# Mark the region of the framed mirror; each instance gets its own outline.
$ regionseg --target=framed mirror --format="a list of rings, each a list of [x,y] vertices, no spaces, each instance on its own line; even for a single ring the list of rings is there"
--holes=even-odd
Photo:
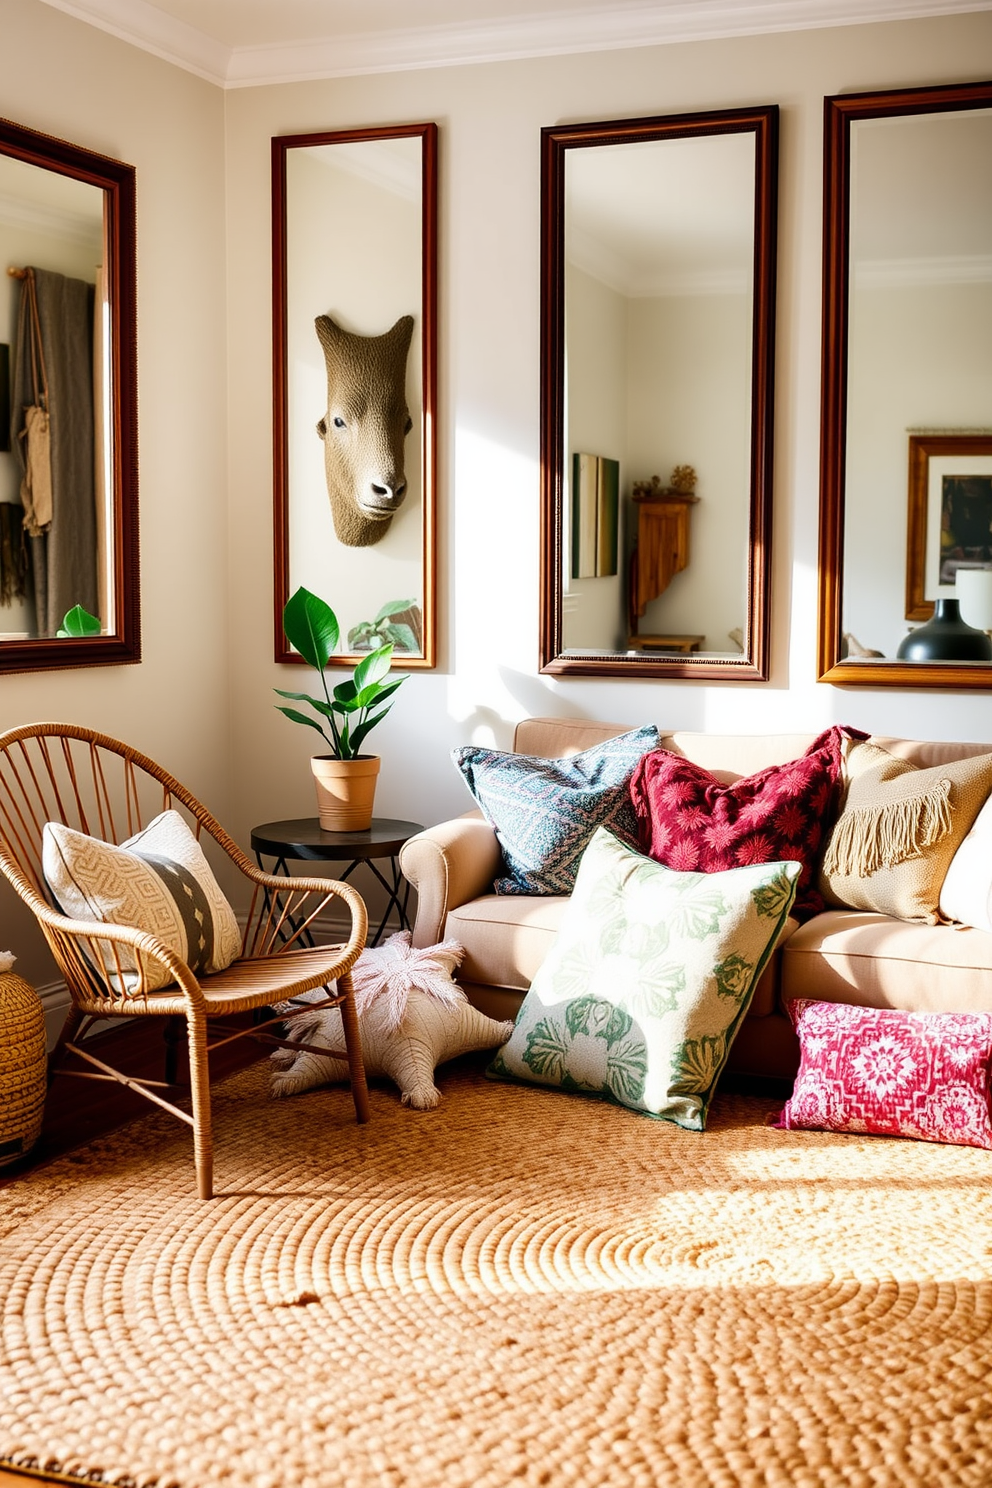
[[[0,672],[140,661],[138,538],[135,178],[133,167],[0,119],[0,246],[6,287],[0,312],[0,358],[7,369],[6,402],[0,409]],[[64,616],[78,605],[100,623],[90,633],[58,637]]]
[[[279,662],[301,662],[282,631],[282,614],[286,599],[302,585],[329,603],[340,623],[342,645],[330,664],[353,665],[363,652],[392,640],[396,668],[419,669],[435,666],[436,381],[437,377],[437,125],[427,124],[277,137],[272,140],[273,213],[275,658]]]
[[[768,674],[778,110],[772,107],[553,127],[542,131],[541,670],[553,674],[763,680]]]
[[[825,100],[824,298],[818,656],[819,680],[847,685],[966,689],[992,687],[992,518],[992,83],[831,96]]]

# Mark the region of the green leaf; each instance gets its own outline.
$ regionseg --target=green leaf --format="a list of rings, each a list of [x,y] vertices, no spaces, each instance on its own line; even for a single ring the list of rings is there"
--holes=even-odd
[[[356,705],[357,691],[354,679],[347,679],[334,688],[333,693],[335,701],[339,706],[347,711],[351,711]]]
[[[410,626],[405,623],[389,624],[385,629],[385,634],[388,639],[397,649],[410,652],[416,652],[419,648],[415,635]]]
[[[373,652],[359,663],[354,672],[354,682],[357,692],[372,684],[378,682],[389,673],[393,649],[390,643]]]
[[[273,690],[279,695],[288,699],[307,703],[326,717],[332,718],[335,710],[333,706],[322,700],[312,697],[307,694],[291,692],[275,688]]]
[[[287,602],[283,612],[283,627],[289,641],[311,666],[320,671],[324,669],[339,640],[339,625],[336,617],[326,602],[301,586]]]
[[[353,747],[357,752],[368,733],[390,712],[388,707],[377,714],[354,727],[351,736]]]
[[[705,882],[706,875],[699,875],[703,881],[690,884],[675,900],[669,913],[668,919],[670,927],[675,933],[682,933],[693,939],[702,940],[718,932],[721,919],[727,912],[727,906],[719,889]]]
[[[752,891],[752,897],[759,915],[763,917],[777,918],[790,907],[795,888],[795,879],[789,877],[785,870],[780,870],[772,880]]]
[[[349,650],[355,651],[363,644],[367,645],[371,644],[372,639],[377,637],[378,631],[368,622],[363,622],[349,630],[347,638]]]
[[[540,1020],[526,1038],[526,1044],[521,1056],[523,1061],[535,1074],[556,1082],[561,1080],[570,1042],[560,1025],[550,1013],[546,1018]]]
[[[78,604],[67,612],[63,618],[62,627],[57,632],[57,638],[78,638],[101,634],[102,627],[99,618],[91,614]]]
[[[276,705],[277,709],[293,721],[309,726],[319,732],[323,738],[327,737],[322,727],[317,721],[312,719],[293,709]]]
[[[390,616],[413,608],[417,604],[415,599],[388,602],[382,606],[375,617],[375,625]]]

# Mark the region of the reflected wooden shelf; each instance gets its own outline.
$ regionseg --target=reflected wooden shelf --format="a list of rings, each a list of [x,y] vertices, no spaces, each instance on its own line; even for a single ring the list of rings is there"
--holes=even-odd
[[[669,634],[631,634],[628,638],[628,649],[672,652],[684,655],[689,655],[699,650],[705,638],[703,634],[695,635]]]

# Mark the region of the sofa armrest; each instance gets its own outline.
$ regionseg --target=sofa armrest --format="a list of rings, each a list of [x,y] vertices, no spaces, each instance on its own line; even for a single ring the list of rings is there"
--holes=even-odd
[[[418,899],[417,915],[411,940],[415,947],[426,947],[442,940],[447,912],[491,890],[493,882],[500,871],[502,856],[498,841],[492,828],[479,812],[473,812],[430,828],[409,839],[400,850],[400,865],[403,873],[416,890]]]

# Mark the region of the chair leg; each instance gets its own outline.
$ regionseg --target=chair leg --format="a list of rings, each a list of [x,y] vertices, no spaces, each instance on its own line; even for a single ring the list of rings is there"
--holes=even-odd
[[[345,1041],[352,1094],[358,1123],[367,1123],[370,1118],[370,1110],[357,1013],[355,1007],[351,974],[347,973],[337,978],[337,989],[339,994],[344,994],[344,999],[339,1006]]]
[[[202,1012],[187,1017],[190,1085],[191,1089],[195,1163],[199,1198],[207,1200],[213,1197],[213,1150],[206,1019]]]

